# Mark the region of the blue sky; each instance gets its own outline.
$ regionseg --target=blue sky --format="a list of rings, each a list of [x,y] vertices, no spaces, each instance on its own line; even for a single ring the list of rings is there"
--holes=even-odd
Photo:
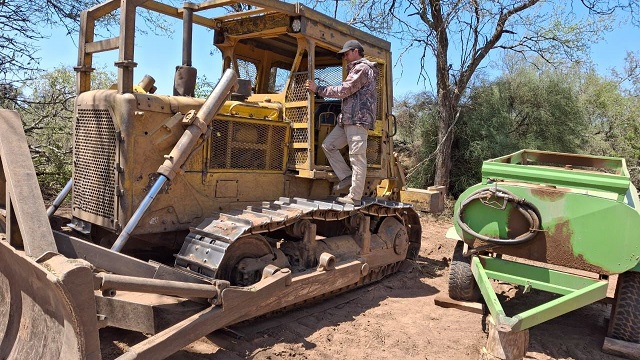
[[[175,33],[170,37],[151,34],[139,34],[136,39],[135,60],[139,66],[134,70],[135,82],[139,81],[146,73],[154,77],[160,94],[168,94],[172,93],[173,74],[176,66],[181,64],[181,21],[175,20]],[[604,75],[609,74],[609,69],[615,67],[621,69],[624,64],[624,59],[627,51],[640,52],[640,30],[627,25],[618,28],[606,36],[604,40],[592,46],[591,56],[599,72]],[[41,58],[41,66],[45,69],[52,69],[59,66],[75,66],[77,61],[77,35],[67,36],[66,31],[61,29],[51,29],[50,37],[39,42],[37,56]],[[401,45],[392,42],[394,68],[394,95],[397,97],[410,92],[417,92],[430,88],[430,84],[417,80],[420,53],[416,51],[404,55],[400,63],[397,58],[402,52]],[[205,75],[211,81],[216,81],[220,75],[220,54],[212,44],[213,32],[198,26],[194,26],[193,64],[198,70],[198,75]],[[117,51],[94,54],[94,67],[103,68],[116,72],[113,62],[117,60]],[[434,68],[432,58],[427,65],[429,70]],[[485,66],[491,66],[488,62]]]

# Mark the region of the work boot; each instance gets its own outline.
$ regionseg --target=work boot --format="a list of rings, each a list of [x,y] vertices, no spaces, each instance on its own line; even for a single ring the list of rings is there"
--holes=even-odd
[[[348,176],[335,185],[334,184],[333,190],[336,191],[342,190],[350,187],[352,183],[352,176],[350,175]]]
[[[347,195],[347,196],[337,198],[337,201],[344,204],[350,204],[355,206],[359,206],[362,204],[361,200],[352,198],[351,195]]]

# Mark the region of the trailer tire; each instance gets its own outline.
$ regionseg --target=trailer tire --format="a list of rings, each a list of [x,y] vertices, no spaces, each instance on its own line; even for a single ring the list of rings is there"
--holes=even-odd
[[[615,339],[640,344],[640,272],[628,271],[619,275],[616,290],[615,300],[612,309],[608,336]]]
[[[480,290],[473,276],[470,263],[472,258],[463,256],[463,251],[464,241],[458,241],[454,249],[452,260],[450,267],[448,285],[449,297],[454,300],[476,302],[480,300],[481,296]]]

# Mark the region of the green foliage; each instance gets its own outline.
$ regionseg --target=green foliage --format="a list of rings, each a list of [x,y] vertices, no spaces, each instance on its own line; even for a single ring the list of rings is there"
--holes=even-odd
[[[71,136],[75,78],[73,73],[62,67],[45,74],[38,79],[31,81],[29,85],[31,93],[21,111],[25,130],[28,137],[32,158],[45,198],[51,196],[64,185],[71,175],[71,153],[72,149]]]
[[[71,68],[61,67],[44,74],[40,77],[25,84],[21,91],[24,95],[19,104],[17,109],[21,114],[33,161],[43,194],[45,198],[53,197],[57,194],[71,177],[72,153],[72,128],[74,112],[75,88],[76,74]],[[115,75],[104,71],[96,71],[93,77],[92,88],[108,88],[115,80]]]
[[[583,141],[586,128],[586,119],[581,109],[576,88],[572,84],[570,75],[557,70],[538,71],[531,67],[525,67],[504,75],[491,83],[475,87],[462,110],[452,153],[451,194],[458,194],[479,181],[482,161],[523,149],[533,149],[564,152],[578,152]]]
[[[433,176],[434,164],[433,159],[437,141],[436,135],[437,127],[436,99],[429,93],[423,92],[415,94],[408,94],[396,102],[394,111],[397,122],[397,133],[394,139],[394,144],[402,165],[408,170],[408,183],[410,187],[425,188],[433,183]]]
[[[634,184],[640,186],[640,125],[637,120],[640,116],[640,99],[621,89],[620,82],[601,77],[593,71],[569,66],[564,68],[527,65],[516,65],[507,68],[503,75],[494,80],[475,85],[462,105],[456,127],[455,140],[452,147],[452,164],[450,191],[454,196],[481,180],[481,169],[482,161],[511,153],[523,149],[530,149],[622,157],[626,159]],[[425,94],[406,96],[397,102],[395,112],[398,118],[399,129],[396,142],[402,144],[410,169],[408,179],[412,186],[430,185],[428,180],[433,177],[434,151],[437,146],[436,129],[436,106],[432,98]]]
[[[581,105],[590,121],[586,142],[582,145],[583,152],[595,155],[612,156],[625,158],[632,180],[636,187],[640,187],[640,125],[637,121],[640,117],[640,99],[620,88],[619,81],[612,79],[604,79],[591,70],[584,77],[580,97]]]
[[[93,0],[0,0],[0,89],[10,86],[19,87],[30,81],[37,81],[42,72],[39,65],[38,42],[49,36],[49,30],[53,27],[62,27],[66,29],[68,35],[77,39],[81,11],[92,8],[103,1]],[[158,34],[171,34],[173,30],[169,22],[162,19],[160,14],[140,9],[137,16],[146,26],[137,28],[137,31],[144,33],[148,31]],[[110,33],[119,34],[120,11],[113,11],[99,20],[100,27],[97,31],[103,35]],[[164,3],[175,5],[181,3],[175,0],[165,0]],[[19,102],[19,98],[4,98]]]
[[[198,76],[195,87],[194,94],[196,98],[207,98],[213,90],[216,84],[208,80],[205,74],[201,76]]]

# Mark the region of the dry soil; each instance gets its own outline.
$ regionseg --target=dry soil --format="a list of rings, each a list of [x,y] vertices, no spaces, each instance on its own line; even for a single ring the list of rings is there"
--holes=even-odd
[[[213,360],[232,359],[418,359],[478,359],[488,335],[483,331],[483,316],[479,314],[436,306],[434,302],[435,296],[447,294],[448,268],[455,242],[444,237],[451,222],[424,215],[422,219],[423,230],[422,245],[419,258],[401,271],[378,282],[319,303],[265,319],[242,324],[227,331],[217,332],[199,340],[170,357],[170,359],[209,359]],[[532,328],[527,359],[620,359],[601,352],[611,305],[604,303],[595,303]],[[516,287],[505,284],[497,284],[498,296],[503,302],[507,315],[513,315],[552,298],[547,294],[533,291],[523,295]],[[111,359],[121,355],[125,349],[145,338],[143,334],[111,329],[103,329],[101,335],[103,358]]]

